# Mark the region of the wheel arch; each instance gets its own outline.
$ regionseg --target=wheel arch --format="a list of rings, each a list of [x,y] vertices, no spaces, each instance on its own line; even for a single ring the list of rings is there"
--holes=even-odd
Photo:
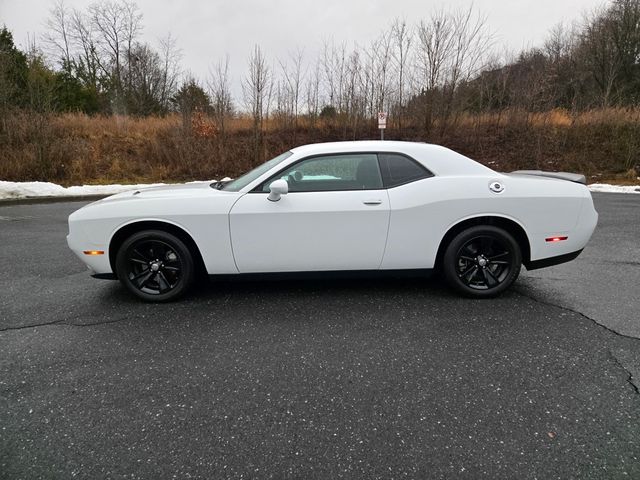
[[[518,244],[521,250],[523,264],[527,266],[530,262],[531,248],[529,239],[522,225],[513,219],[496,215],[483,215],[462,220],[450,227],[441,240],[437,252],[435,264],[436,268],[440,268],[447,247],[456,235],[468,228],[474,226],[484,226],[486,225],[498,227],[503,229],[512,235]]]
[[[205,275],[207,273],[203,258],[197,245],[192,236],[183,228],[175,224],[166,221],[158,220],[139,220],[120,226],[111,237],[109,244],[109,260],[113,273],[117,276],[116,263],[116,258],[118,250],[127,238],[136,233],[146,230],[158,230],[166,232],[175,236],[185,243],[193,257],[197,275]]]

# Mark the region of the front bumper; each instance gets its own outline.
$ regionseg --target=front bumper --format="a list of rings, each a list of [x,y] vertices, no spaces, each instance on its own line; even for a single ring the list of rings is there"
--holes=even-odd
[[[90,242],[86,238],[78,229],[73,229],[67,237],[67,243],[69,247],[78,258],[85,264],[94,275],[113,274],[109,258],[108,246],[95,244]],[[105,252],[101,255],[86,255],[82,252],[89,250],[96,250]]]

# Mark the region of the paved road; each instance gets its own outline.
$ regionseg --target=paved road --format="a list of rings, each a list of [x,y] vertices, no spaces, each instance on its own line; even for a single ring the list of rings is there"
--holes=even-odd
[[[460,300],[435,281],[393,279],[321,282],[227,283],[205,286],[180,303],[153,306],[132,300],[117,283],[92,280],[65,246],[66,216],[82,203],[1,206],[0,212],[0,478],[640,478],[640,397],[629,372],[640,371],[640,341],[614,332],[639,336],[638,320],[639,196],[595,195],[602,223],[586,253],[570,265],[524,274],[515,289],[495,301]]]

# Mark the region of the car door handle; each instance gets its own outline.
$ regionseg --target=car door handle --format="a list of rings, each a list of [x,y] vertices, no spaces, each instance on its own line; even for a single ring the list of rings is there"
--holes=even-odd
[[[362,202],[366,205],[378,205],[382,204],[382,200],[365,200]]]

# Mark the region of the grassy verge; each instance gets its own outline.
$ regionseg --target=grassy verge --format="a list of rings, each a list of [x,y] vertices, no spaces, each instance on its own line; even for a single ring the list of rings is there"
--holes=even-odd
[[[256,148],[249,118],[238,118],[228,121],[223,135],[208,118],[185,128],[180,116],[138,118],[126,117],[90,117],[79,113],[54,116],[16,111],[5,115],[0,126],[0,179],[12,181],[51,181],[65,185],[183,181],[237,176],[258,163],[296,145],[328,141],[379,138],[374,122],[355,125],[336,119],[311,122],[301,117],[294,126],[274,118],[267,122],[262,140]],[[584,173],[593,181],[607,181],[624,184],[638,184],[635,167],[640,164],[640,110],[606,109],[571,115],[563,110],[532,114],[515,110],[487,115],[464,115],[445,124],[438,124],[427,134],[418,124],[407,121],[401,131],[392,124],[385,138],[438,143],[450,147],[499,171],[522,169],[564,170]]]

